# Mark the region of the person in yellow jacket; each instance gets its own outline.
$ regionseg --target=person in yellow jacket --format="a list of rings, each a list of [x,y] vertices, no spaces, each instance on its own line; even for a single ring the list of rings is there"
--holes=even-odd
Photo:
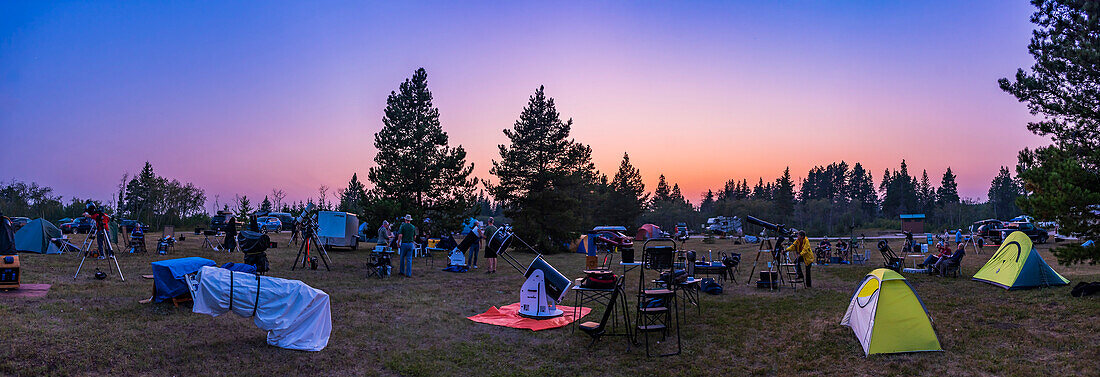
[[[799,278],[804,280],[805,287],[811,288],[811,267],[815,260],[815,256],[813,252],[808,239],[804,231],[799,231],[796,241],[789,246],[785,251],[794,251],[799,254],[795,261],[796,270]],[[802,269],[802,264],[805,264],[806,271],[804,276]]]

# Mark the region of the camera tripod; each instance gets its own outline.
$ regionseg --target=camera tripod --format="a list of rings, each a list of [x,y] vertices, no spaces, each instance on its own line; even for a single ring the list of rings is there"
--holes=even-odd
[[[329,264],[328,255],[322,244],[319,241],[316,235],[316,225],[311,223],[305,224],[302,228],[302,241],[299,249],[298,254],[295,258],[292,270],[296,268],[299,260],[301,260],[303,269],[312,264],[312,268],[316,270],[316,262],[310,260],[315,257],[311,257],[312,246],[315,245],[318,254],[316,258],[321,259],[325,266],[326,270],[331,271]]]
[[[91,229],[88,237],[85,241],[85,246],[82,250],[83,255],[82,259],[74,276],[74,280],[76,280],[85,261],[89,256],[100,259],[111,259],[114,263],[121,279],[124,283],[125,279],[113,250],[113,246],[108,236],[106,229],[102,229],[96,224]],[[98,242],[95,241],[101,236],[106,247],[103,251],[103,255],[99,255],[99,250],[93,251],[90,244]]]

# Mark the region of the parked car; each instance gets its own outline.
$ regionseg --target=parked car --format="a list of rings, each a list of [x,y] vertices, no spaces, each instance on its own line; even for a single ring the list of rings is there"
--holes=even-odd
[[[136,220],[123,219],[119,221],[119,228],[133,229],[136,227],[140,227],[143,233],[147,233],[149,230],[149,226],[141,223]]]
[[[221,231],[225,230],[227,220],[233,218],[233,214],[229,213],[224,213],[220,212],[212,217],[211,220],[210,230],[217,231]]]
[[[278,233],[282,228],[282,224],[281,220],[277,217],[273,216],[262,216],[257,218],[257,222],[261,232],[273,232]]]
[[[13,227],[13,231],[17,231],[22,227],[29,223],[30,219],[26,217],[12,217],[11,220]]]
[[[62,231],[63,234],[69,234],[74,233],[74,228],[73,228],[75,220],[71,220],[68,222],[66,222],[58,224],[58,228]]]
[[[71,224],[71,229],[74,233],[85,234],[90,232],[94,224],[94,220],[90,218],[86,217],[81,217],[74,220]]]
[[[289,213],[283,212],[271,212],[266,215],[274,217],[279,219],[281,223],[282,230],[293,230],[296,222],[295,216]]]
[[[996,229],[997,235],[995,239],[999,241],[1005,239],[1013,232],[1018,231],[1025,233],[1033,242],[1040,243],[1044,243],[1048,240],[1049,236],[1048,232],[1044,229],[1042,229],[1029,222],[1012,222],[999,229]]]
[[[995,239],[999,237],[999,233],[995,231],[1004,227],[1004,223],[1002,221],[994,219],[986,219],[974,223],[969,227],[970,232],[978,237],[988,239]]]

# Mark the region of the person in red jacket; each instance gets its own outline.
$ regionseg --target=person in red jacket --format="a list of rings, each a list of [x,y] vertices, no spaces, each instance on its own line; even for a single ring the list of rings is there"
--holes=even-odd
[[[98,248],[98,254],[92,257],[95,257],[103,258],[109,256],[104,251],[104,244],[107,243],[107,251],[111,251],[109,243],[106,239],[107,230],[110,217],[102,212],[94,203],[90,202],[86,204],[86,209],[82,216],[92,218],[95,222],[94,236],[96,240]]]

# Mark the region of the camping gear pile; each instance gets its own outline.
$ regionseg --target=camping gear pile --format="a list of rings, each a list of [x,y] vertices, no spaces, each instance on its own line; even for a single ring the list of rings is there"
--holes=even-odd
[[[204,265],[196,274],[187,276],[194,302],[193,313],[217,316],[230,312],[242,317],[252,317],[255,326],[268,331],[267,343],[282,348],[310,351],[320,351],[327,345],[331,331],[330,297],[324,292],[311,287],[300,281],[283,279],[238,272]]]

